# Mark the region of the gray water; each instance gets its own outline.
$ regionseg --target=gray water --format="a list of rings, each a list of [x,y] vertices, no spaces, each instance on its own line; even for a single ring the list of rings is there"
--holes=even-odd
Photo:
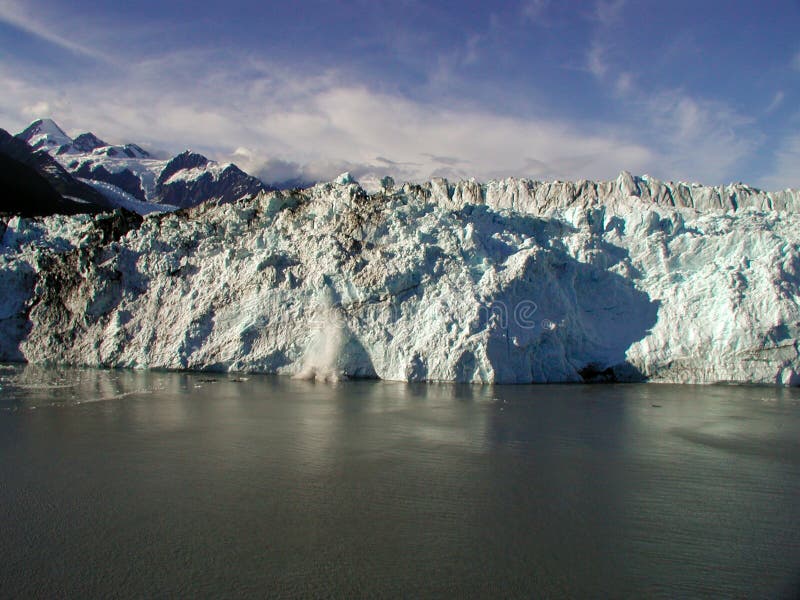
[[[800,393],[774,388],[644,385],[495,387],[346,382],[334,386],[279,378],[0,367],[0,597],[270,596],[283,597],[795,597],[800,578]]]

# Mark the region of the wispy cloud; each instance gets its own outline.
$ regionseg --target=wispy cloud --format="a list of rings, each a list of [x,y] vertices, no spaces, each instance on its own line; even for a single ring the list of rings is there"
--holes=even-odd
[[[598,0],[595,5],[592,17],[604,26],[609,26],[618,22],[621,16],[622,10],[626,4],[626,0]]]
[[[635,87],[634,78],[632,74],[628,72],[623,72],[618,75],[614,84],[615,90],[618,96],[624,97],[626,95],[634,91]]]
[[[608,56],[613,43],[611,33],[615,25],[620,21],[622,8],[625,4],[625,0],[597,0],[592,11],[587,16],[592,26],[589,46],[585,56],[585,69],[597,79],[602,80],[609,71]]]
[[[400,95],[380,92],[329,71],[305,78],[288,68],[241,59],[215,64],[212,55],[202,56],[204,75],[188,68],[202,59],[195,53],[161,58],[157,64],[133,65],[120,80],[65,82],[59,92],[39,82],[25,80],[8,67],[0,67],[0,77],[12,83],[13,94],[0,96],[0,112],[13,116],[19,126],[32,115],[19,107],[30,106],[32,99],[59,110],[53,115],[71,134],[89,128],[110,141],[137,141],[178,151],[183,144],[212,154],[219,159],[231,158],[250,171],[285,178],[296,175],[329,178],[345,167],[365,175],[390,174],[400,179],[422,180],[436,174],[467,175],[484,179],[493,176],[534,176],[540,173],[566,179],[614,177],[621,169],[640,171],[652,160],[652,151],[601,126],[589,131],[558,120],[501,116],[490,111],[414,100]],[[530,169],[527,157],[534,156],[549,166],[546,171]],[[56,104],[61,95],[87,99],[82,103]],[[588,157],[578,169],[562,159],[571,156]]]
[[[776,110],[782,105],[785,98],[785,95],[783,91],[777,91],[774,96],[772,100],[766,109],[765,112],[769,114]]]
[[[800,135],[796,134],[787,137],[779,146],[775,153],[773,170],[764,177],[758,182],[763,188],[771,190],[784,189],[788,187],[795,188],[800,188]]]
[[[520,14],[526,19],[532,22],[541,25],[548,25],[547,12],[550,6],[550,0],[524,0],[521,5],[520,10]]]
[[[585,59],[585,71],[592,75],[602,94],[616,105],[618,110],[626,115],[624,127],[629,138],[650,147],[657,160],[648,165],[649,173],[658,177],[700,181],[711,183],[724,183],[732,177],[736,168],[761,142],[761,137],[754,128],[754,119],[741,114],[724,101],[696,96],[680,88],[642,88],[636,73],[627,68],[622,68],[614,58],[614,32],[623,19],[624,0],[599,0],[589,18],[595,24]],[[770,110],[776,109],[784,99],[780,92],[773,100]]]
[[[487,50],[497,45],[502,38],[506,34],[502,19],[496,14],[492,12],[487,20],[485,26],[467,35],[463,44],[457,44],[438,56],[438,71],[444,70],[448,71],[446,79],[452,81],[454,77],[454,71],[459,71],[462,67],[475,65],[486,59],[488,55]],[[436,76],[442,76],[439,71]]]
[[[607,47],[599,41],[595,40],[587,53],[586,60],[586,67],[588,71],[598,79],[602,79],[607,73],[609,68],[606,60],[607,52]]]
[[[650,124],[650,133],[656,135],[664,155],[658,169],[661,176],[672,174],[677,177],[698,181],[703,179],[708,183],[726,183],[732,178],[738,164],[754,151],[762,141],[761,136],[753,128],[754,122],[753,118],[745,116],[721,101],[696,98],[680,90],[663,90],[649,95],[637,90],[630,101],[629,106],[637,111],[638,122]]]
[[[505,34],[504,27],[489,19],[480,31],[465,35],[450,56],[439,57],[441,72],[424,91],[407,85],[404,91],[345,69],[300,70],[290,63],[271,62],[240,51],[189,48],[144,60],[141,55],[102,79],[77,71],[64,75],[51,68],[50,77],[32,76],[25,67],[9,60],[0,65],[4,90],[0,98],[0,126],[18,130],[35,117],[51,115],[71,134],[90,129],[111,142],[133,141],[175,152],[189,146],[220,160],[232,160],[247,170],[273,181],[328,179],[347,169],[360,178],[390,174],[399,180],[422,180],[434,176],[490,178],[514,175],[548,179],[613,178],[622,169],[666,178],[725,183],[762,143],[757,128],[730,103],[679,88],[661,88],[643,83],[648,78],[630,61],[624,61],[615,33],[624,21],[624,2],[598,2],[580,23],[591,28],[586,47],[571,56],[582,62],[580,76],[597,84],[597,93],[613,110],[586,114],[573,120],[554,109],[538,111],[537,88],[524,89],[525,111],[500,113],[495,104],[463,100],[452,89],[465,90],[469,82],[462,74],[470,60],[486,64],[486,58]],[[21,5],[0,0],[0,19],[40,36],[72,43],[40,16],[33,21]],[[91,54],[105,47],[88,34],[77,37]],[[527,3],[534,16],[546,18],[547,1]],[[792,162],[792,146],[787,143],[782,164]],[[773,111],[786,100],[777,94],[769,107]],[[775,169],[775,178],[790,171]]]
[[[0,0],[0,21],[69,52],[107,63],[109,57],[99,50],[88,45],[83,44],[61,33],[58,26],[44,20],[39,16],[35,15],[33,8],[30,4],[23,4],[10,0]]]

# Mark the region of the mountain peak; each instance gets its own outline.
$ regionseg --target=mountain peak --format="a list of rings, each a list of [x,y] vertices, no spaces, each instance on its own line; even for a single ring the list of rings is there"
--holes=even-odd
[[[35,120],[24,130],[16,136],[30,145],[34,150],[55,148],[72,143],[72,139],[59,127],[55,121],[49,118],[44,118]]]
[[[104,144],[92,150],[91,153],[94,156],[100,156],[102,155],[113,158],[150,158],[150,154],[139,146],[135,144],[115,145],[106,145]]]
[[[174,157],[165,165],[158,178],[158,183],[164,183],[173,175],[179,171],[189,169],[206,166],[209,162],[207,158],[188,149]]]
[[[99,138],[94,134],[90,132],[79,134],[73,141],[73,145],[75,149],[84,152],[90,152],[97,148],[108,146],[107,143]]]
[[[34,121],[22,132],[18,134],[18,137],[24,138],[36,135],[50,135],[68,138],[67,134],[63,131],[53,119],[47,118],[42,118]]]

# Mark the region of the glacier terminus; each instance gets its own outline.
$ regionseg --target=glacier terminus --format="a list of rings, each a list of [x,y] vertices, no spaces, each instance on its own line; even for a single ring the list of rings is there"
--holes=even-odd
[[[255,195],[226,203],[209,202],[185,210],[138,216],[123,210],[91,216],[5,217],[0,224],[0,360],[123,368],[178,369],[277,373],[312,378],[366,377],[402,381],[450,381],[484,383],[572,382],[605,380],[697,383],[736,382],[793,385],[800,383],[797,339],[800,332],[800,193],[791,190],[769,194],[740,184],[716,187],[667,183],[623,173],[615,181],[547,182],[512,179],[488,182],[435,180],[366,192],[348,175],[300,191],[259,190]]]

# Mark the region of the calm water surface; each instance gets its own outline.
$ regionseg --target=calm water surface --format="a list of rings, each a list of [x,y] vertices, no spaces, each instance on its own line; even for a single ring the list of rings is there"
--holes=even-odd
[[[800,392],[773,388],[642,385],[499,387],[348,382],[333,386],[276,378],[6,367],[0,370],[0,597],[71,597],[212,596],[329,597],[795,597],[800,583]]]

